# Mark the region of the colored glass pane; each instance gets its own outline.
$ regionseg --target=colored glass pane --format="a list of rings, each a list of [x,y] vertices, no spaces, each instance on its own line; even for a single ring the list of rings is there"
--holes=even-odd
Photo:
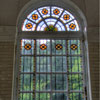
[[[40,47],[41,50],[45,50],[47,47],[45,44],[41,44]]]
[[[38,15],[37,14],[33,14],[32,17],[33,20],[37,20],[38,19]]]
[[[63,16],[64,20],[69,20],[70,19],[70,15],[66,14]]]
[[[25,44],[24,48],[27,50],[30,50],[31,48],[31,44]]]
[[[63,48],[61,44],[57,44],[56,46],[56,50],[61,50]]]
[[[48,14],[48,10],[47,9],[43,9],[42,12],[44,15]]]
[[[61,12],[57,9],[56,9],[52,12],[56,15],[57,15]]]

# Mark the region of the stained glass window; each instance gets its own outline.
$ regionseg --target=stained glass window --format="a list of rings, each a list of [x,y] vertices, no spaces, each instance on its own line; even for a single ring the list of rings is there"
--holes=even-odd
[[[72,14],[68,11],[66,11],[66,10],[59,7],[51,6],[50,7],[48,6],[46,7],[42,7],[37,9],[30,13],[24,21],[22,27],[22,31],[79,31],[80,29],[78,22]]]
[[[17,100],[85,100],[84,93],[84,77],[83,68],[84,70],[82,55],[82,44],[81,40],[77,40],[61,39],[63,40],[57,39],[22,39],[21,42],[20,62],[19,73],[20,73],[19,78],[19,90],[18,88],[19,95],[19,99]]]

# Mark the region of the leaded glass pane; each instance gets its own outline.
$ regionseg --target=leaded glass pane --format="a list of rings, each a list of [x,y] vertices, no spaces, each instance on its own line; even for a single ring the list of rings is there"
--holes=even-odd
[[[58,18],[61,14],[63,10],[62,8],[56,7],[52,7],[51,9],[52,13],[51,13],[53,17],[54,17]]]
[[[45,18],[50,16],[50,7],[43,7],[38,9],[43,18]]]
[[[51,70],[51,69],[50,65],[51,67],[50,62],[50,57],[46,57],[44,56],[42,57],[37,57],[37,61],[36,59],[37,63],[37,69],[36,67],[37,71],[38,72],[50,72]]]
[[[35,31],[36,25],[36,24],[32,22],[27,19],[25,19],[24,24],[22,27],[22,31]]]
[[[67,90],[67,75],[65,74],[53,74],[52,77],[52,89],[55,90],[59,90],[57,91],[62,90],[64,90],[62,91]]]
[[[62,15],[60,19],[65,23],[67,23],[75,18],[74,17],[71,13],[67,12],[69,11],[64,11],[64,13]]]
[[[70,74],[69,77],[69,89],[72,90],[83,90],[83,81],[82,74]]]
[[[84,100],[84,96],[83,98],[84,95],[81,93],[70,93],[70,98],[69,96],[70,99],[68,100]]]
[[[72,57],[68,57],[68,62],[69,68],[69,72],[82,72],[82,58],[79,56],[74,57],[76,56]]]
[[[57,55],[61,55],[66,54],[66,41],[64,40],[52,40],[52,54]]]
[[[52,59],[52,72],[67,72],[67,63],[66,65],[67,61],[66,63],[67,59],[66,61],[66,56],[55,56],[57,57],[53,56]]]
[[[31,93],[20,93],[19,100],[33,100],[33,94]]]
[[[81,44],[80,40],[68,40],[68,54],[71,55],[80,55],[82,52],[81,46],[80,42]]]
[[[24,55],[33,55],[34,51],[34,40],[22,39],[21,42],[21,54]]]
[[[50,85],[51,82],[50,78],[50,74],[37,74],[36,77],[36,90],[39,91],[50,91],[51,90]]]
[[[37,11],[38,10],[34,10],[31,14],[29,14],[27,18],[36,23],[37,23],[42,19],[40,15]]]
[[[50,93],[37,93],[36,96],[36,100],[50,100]]]
[[[37,55],[46,55],[50,54],[50,40],[42,39],[36,41],[37,43]]]
[[[53,93],[52,98],[52,100],[69,100],[67,98],[67,94],[65,93]]]
[[[33,57],[28,56],[24,56],[22,57],[21,58],[21,72],[33,72],[33,67],[34,63],[33,65],[34,61]]]
[[[21,74],[20,77],[20,91],[32,91],[33,89],[33,75],[29,74]]]

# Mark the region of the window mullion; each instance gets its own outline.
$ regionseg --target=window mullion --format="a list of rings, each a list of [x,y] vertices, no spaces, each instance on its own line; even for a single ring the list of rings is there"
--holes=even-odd
[[[36,40],[34,38],[34,64],[33,62],[34,66],[33,71],[34,72],[33,77],[33,99],[35,100],[36,98]]]
[[[67,60],[66,58],[67,62],[67,67],[66,65],[67,69],[67,100],[69,100],[69,66],[68,62],[69,64],[68,59],[68,40],[66,40],[66,54]]]

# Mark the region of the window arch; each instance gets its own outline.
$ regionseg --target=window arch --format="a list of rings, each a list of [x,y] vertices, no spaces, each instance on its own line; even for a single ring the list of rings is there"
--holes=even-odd
[[[61,8],[54,6],[46,6],[48,7],[44,7],[38,8],[38,9],[31,12],[24,21],[22,28],[22,31],[79,31],[79,27],[78,23],[72,14],[65,10]]]
[[[85,99],[92,100],[89,98],[91,98],[89,93],[90,85],[86,84],[87,79],[87,75],[85,74],[90,71],[89,70],[87,62],[87,56],[85,51],[87,47],[86,45],[86,41],[84,42],[86,38],[86,26],[85,19],[80,16],[83,14],[78,12],[77,11],[77,7],[75,11],[72,3],[63,3],[59,1],[59,3],[55,0],[51,2],[47,0],[47,2],[43,1],[35,4],[31,2],[29,3],[28,8],[23,10],[21,15],[19,17],[17,25],[18,32],[17,35],[17,47],[16,62],[15,74],[14,83],[15,88],[16,86],[16,91],[14,88],[13,97],[11,97],[15,100],[87,100]],[[87,90],[88,87],[88,92]]]

